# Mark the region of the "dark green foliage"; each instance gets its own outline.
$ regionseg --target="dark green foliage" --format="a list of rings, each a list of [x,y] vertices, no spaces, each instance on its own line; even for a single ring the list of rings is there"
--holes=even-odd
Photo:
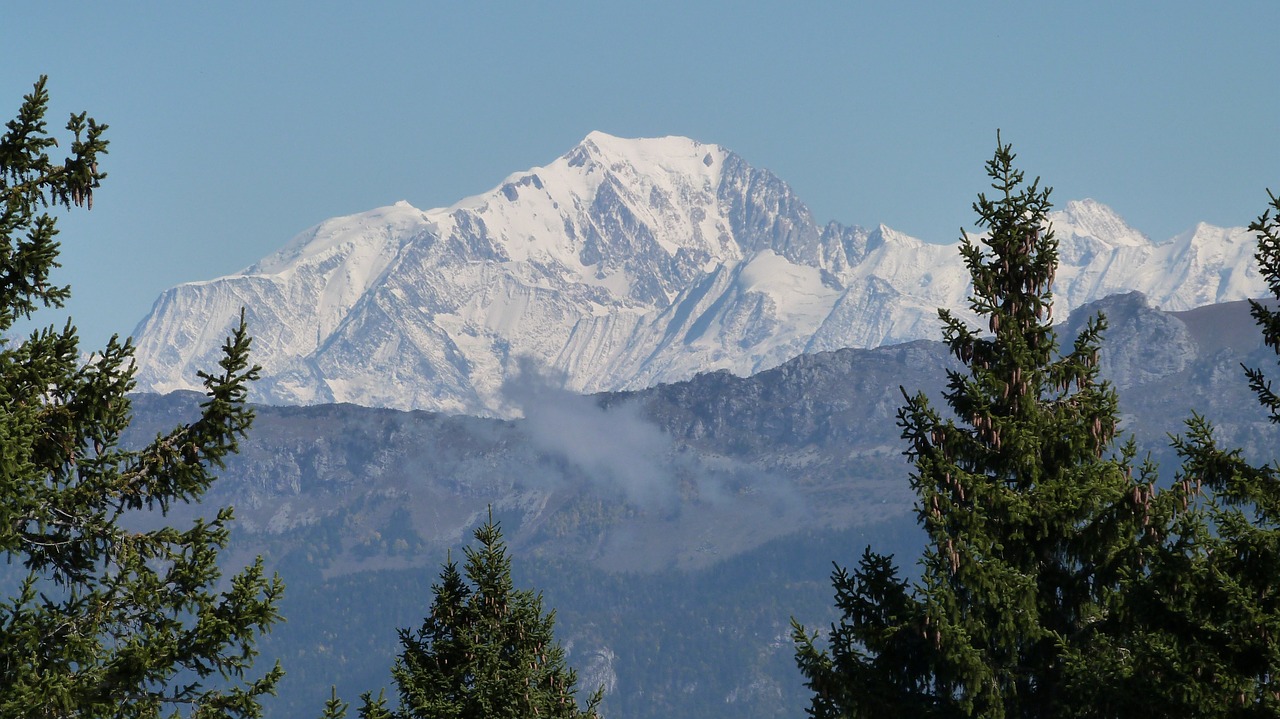
[[[365,692],[361,697],[362,702],[359,714],[361,719],[393,719],[394,716],[387,707],[384,692],[380,691],[378,696],[375,699],[370,692]]]
[[[1249,228],[1257,234],[1259,242],[1256,258],[1261,272],[1273,296],[1280,301],[1280,198],[1268,191],[1270,206]],[[1250,301],[1253,316],[1261,328],[1264,341],[1268,347],[1280,353],[1280,308],[1270,308],[1256,301]],[[1263,406],[1269,413],[1272,422],[1280,423],[1280,398],[1260,369],[1246,368],[1250,387],[1254,390]]]
[[[530,590],[515,590],[511,577],[511,563],[499,529],[491,518],[473,534],[480,546],[466,549],[465,580],[454,562],[448,560],[441,573],[429,615],[415,634],[402,630],[400,636],[403,651],[392,672],[400,694],[404,717],[453,717],[478,719],[521,718],[537,716],[573,718],[594,716],[599,694],[591,696],[586,711],[580,711],[576,701],[576,673],[565,665],[564,652],[553,637],[554,613],[543,615],[541,597]]]
[[[1023,185],[1007,146],[1001,146],[987,169],[1003,197],[974,204],[989,234],[984,249],[966,237],[961,249],[973,279],[972,309],[987,320],[991,335],[985,338],[943,310],[946,343],[969,371],[950,373],[946,399],[955,419],[937,414],[922,395],[909,396],[900,417],[914,471],[918,516],[929,537],[919,584],[901,580],[891,559],[867,550],[857,570],[834,573],[837,608],[844,614],[823,650],[797,625],[798,662],[814,694],[810,714],[817,717],[924,716],[1136,716],[1271,717],[1280,715],[1280,467],[1249,465],[1241,451],[1218,448],[1211,425],[1198,414],[1187,421],[1187,434],[1172,440],[1181,465],[1169,484],[1156,486],[1156,468],[1147,461],[1132,478],[1133,442],[1115,449],[1116,395],[1097,379],[1096,358],[1104,321],[1099,317],[1080,334],[1071,353],[1060,358],[1048,319],[1057,248],[1045,226],[1049,194]],[[1258,260],[1272,290],[1280,300],[1280,231],[1269,210],[1252,227],[1260,237]],[[1280,352],[1280,318],[1256,301],[1252,308],[1268,346]],[[1260,370],[1248,369],[1249,384],[1274,421],[1280,405]]]
[[[1163,543],[1146,553],[1147,571],[1136,578],[1120,614],[1130,631],[1128,646],[1110,647],[1109,662],[1125,669],[1115,675],[1126,681],[1112,683],[1110,701],[1134,714],[1215,717],[1272,717],[1280,715],[1280,515],[1280,466],[1252,466],[1239,450],[1219,447],[1212,425],[1197,414],[1187,421],[1187,434],[1173,439],[1182,462],[1172,490],[1181,498],[1161,532]],[[1270,207],[1251,227],[1259,237],[1257,256],[1262,274],[1275,297],[1280,300],[1280,235],[1272,210],[1280,211],[1280,201],[1272,194]],[[1273,422],[1280,422],[1280,403],[1260,369],[1246,368],[1248,384]],[[1280,313],[1254,301],[1251,308],[1267,346],[1280,353]]]
[[[362,719],[393,716],[403,719],[488,719],[540,717],[575,719],[594,717],[602,694],[598,691],[589,698],[586,710],[580,710],[576,698],[576,672],[565,664],[564,652],[553,636],[554,612],[543,615],[541,594],[513,588],[511,564],[500,530],[491,517],[473,533],[480,546],[465,548],[466,562],[463,573],[452,559],[442,569],[428,616],[417,631],[400,630],[401,653],[391,672],[400,694],[400,710],[390,715],[381,696],[376,699],[365,693]]]
[[[345,719],[349,705],[338,698],[336,688],[331,687],[331,695],[330,699],[326,701],[323,711],[321,715],[321,719]]]
[[[1280,573],[1280,483],[1275,467],[1253,467],[1244,461],[1239,451],[1218,448],[1209,422],[1197,415],[1187,422],[1188,434],[1173,441],[1183,461],[1172,488],[1160,494],[1182,498],[1158,531],[1162,541],[1144,552],[1146,571],[1133,580],[1116,615],[1123,632],[1114,633],[1125,641],[1095,648],[1093,664],[1104,658],[1118,669],[1107,684],[1106,703],[1124,709],[1128,715],[1223,717],[1272,717],[1280,715],[1277,678],[1280,667],[1280,602],[1276,581]]]
[[[46,154],[56,143],[43,122],[48,100],[42,77],[0,139],[0,399],[0,552],[23,571],[15,595],[0,603],[0,717],[156,717],[163,715],[203,717],[259,717],[259,700],[282,676],[278,666],[256,680],[244,678],[255,655],[255,638],[278,619],[275,604],[282,590],[279,580],[266,578],[260,561],[224,583],[215,561],[228,540],[229,509],[184,528],[129,530],[128,522],[148,514],[148,524],[176,503],[198,502],[254,418],[244,404],[247,383],[258,375],[248,363],[249,338],[242,323],[225,345],[220,371],[202,376],[207,392],[200,419],[159,436],[139,451],[122,450],[117,441],[131,420],[132,347],[114,338],[87,363],[81,359],[74,327],[40,329],[20,343],[10,338],[15,323],[43,306],[59,306],[69,290],[48,284],[50,270],[57,266],[56,221],[47,210],[92,204],[92,191],[105,176],[98,168],[98,157],[106,152],[105,126],[75,114],[66,127],[73,136],[70,155],[59,163]]]
[[[814,694],[809,712],[815,717],[1020,716],[1069,716],[1077,706],[1076,677],[1086,669],[1072,660],[1090,647],[1098,621],[1106,616],[1122,577],[1137,560],[1131,543],[1142,527],[1135,500],[1150,493],[1152,478],[1131,479],[1132,448],[1114,449],[1118,399],[1109,385],[1097,378],[1097,353],[1105,321],[1098,316],[1080,333],[1071,351],[1060,357],[1050,315],[1058,246],[1047,223],[1049,190],[1025,182],[1008,145],[1000,145],[987,167],[997,198],[981,195],[974,206],[987,238],[963,237],[961,251],[973,281],[972,310],[987,323],[987,335],[943,309],[945,343],[968,371],[949,371],[945,398],[952,416],[938,413],[923,394],[910,395],[898,416],[915,470],[910,479],[919,498],[916,513],[929,538],[919,583],[904,582],[890,557],[867,550],[857,568],[834,573],[837,606],[844,619],[833,628],[825,651],[797,624],[797,660]]]
[[[378,697],[374,698],[371,693],[367,692],[361,696],[362,703],[358,715],[362,719],[393,719],[394,715],[387,709],[384,695],[380,692]],[[336,687],[331,687],[331,697],[326,702],[322,711],[321,719],[345,719],[350,705],[340,700],[337,693]]]

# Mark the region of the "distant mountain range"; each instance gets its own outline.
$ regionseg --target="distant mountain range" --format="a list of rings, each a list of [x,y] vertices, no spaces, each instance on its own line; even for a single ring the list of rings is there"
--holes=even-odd
[[[514,174],[492,191],[425,213],[405,203],[323,222],[293,239],[282,249],[235,275],[170,288],[136,329],[139,390],[158,392],[196,388],[196,371],[214,366],[221,340],[245,306],[254,338],[254,359],[265,368],[252,399],[270,404],[354,403],[369,406],[503,416],[520,414],[510,388],[523,371],[578,393],[638,389],[723,368],[744,377],[810,352],[877,346],[938,337],[937,307],[967,313],[968,278],[954,244],[929,244],[890,229],[818,224],[785,182],[719,146],[678,137],[626,140],[596,132],[549,165]],[[1163,310],[1181,310],[1265,294],[1252,260],[1254,238],[1243,228],[1223,229],[1202,224],[1164,243],[1153,242],[1100,203],[1072,201],[1052,217],[1063,257],[1056,287],[1059,314],[1114,293],[1140,290]]]
[[[234,503],[239,523],[225,565],[234,568],[262,553],[288,584],[283,612],[290,621],[265,639],[264,657],[283,657],[288,673],[272,716],[316,716],[332,682],[348,697],[386,683],[398,627],[417,626],[428,607],[430,586],[448,548],[460,546],[490,505],[508,534],[521,586],[537,587],[558,612],[558,633],[587,682],[611,687],[605,703],[610,716],[795,717],[805,702],[787,634],[791,615],[818,629],[831,620],[830,561],[850,565],[868,543],[897,554],[909,573],[921,546],[896,415],[904,388],[939,397],[954,359],[938,341],[918,341],[894,346],[813,353],[744,379],[721,371],[646,390],[582,397],[535,380],[515,388],[526,417],[516,421],[338,405],[258,408],[258,422],[203,504],[175,507],[179,527],[186,514]],[[1245,385],[1241,362],[1275,372],[1275,354],[1266,348],[1242,301],[1175,313],[1155,310],[1140,293],[1111,296],[1075,312],[1062,327],[1061,343],[1069,344],[1089,313],[1102,310],[1110,321],[1100,358],[1102,374],[1119,388],[1123,434],[1135,434],[1140,453],[1152,452],[1167,479],[1176,468],[1167,437],[1196,409],[1216,424],[1227,446],[1239,446],[1254,460],[1273,460],[1277,434]],[[195,412],[198,395],[137,396],[128,443],[145,441]]]
[[[722,371],[639,391],[582,396],[534,381],[517,390],[526,415],[517,421],[352,406],[258,407],[259,420],[211,498],[214,505],[235,504],[242,531],[261,536],[282,535],[360,506],[368,532],[388,524],[371,507],[386,502],[385,512],[410,512],[414,531],[427,543],[443,547],[466,536],[489,504],[522,514],[516,543],[526,548],[548,542],[550,555],[589,558],[610,570],[653,570],[698,566],[710,559],[665,548],[695,542],[691,533],[711,531],[718,515],[737,518],[756,511],[778,514],[773,521],[750,527],[728,525],[709,533],[742,535],[722,548],[729,556],[765,540],[812,525],[842,527],[908,513],[915,496],[908,487],[896,412],[903,402],[901,387],[940,398],[949,368],[959,368],[942,342],[920,341],[885,347],[814,353],[744,379]],[[1122,433],[1135,433],[1141,448],[1161,455],[1194,410],[1204,414],[1249,454],[1267,460],[1273,449],[1261,439],[1275,433],[1245,384],[1241,362],[1274,373],[1275,361],[1242,301],[1172,313],[1156,309],[1138,292],[1088,304],[1061,326],[1060,345],[1068,346],[1091,313],[1104,312],[1109,323],[1100,354],[1101,372],[1121,393]],[[621,527],[640,517],[665,528],[638,544],[643,554],[623,547],[615,557],[607,541],[587,553],[560,546],[557,539],[573,532],[547,530],[547,520],[584,497],[631,508],[629,517],[596,518],[583,521]],[[201,395],[183,392],[167,397],[139,394],[131,441],[143,441],[193,415]]]

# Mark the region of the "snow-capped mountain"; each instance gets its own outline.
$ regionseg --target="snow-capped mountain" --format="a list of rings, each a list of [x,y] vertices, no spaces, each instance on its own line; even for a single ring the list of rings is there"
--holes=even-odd
[[[746,376],[804,353],[847,347],[866,347],[939,336],[936,308],[944,305],[965,314],[968,279],[954,245],[928,244],[891,229],[819,225],[783,181],[718,146],[678,137],[626,140],[595,132],[551,164],[512,175],[496,188],[448,207],[424,212],[404,203],[323,222],[249,268],[229,276],[166,290],[136,330],[139,389],[160,392],[197,387],[196,372],[215,364],[221,341],[245,306],[254,340],[254,359],[265,368],[253,399],[275,404],[330,402],[504,415],[514,412],[502,390],[528,358],[577,392],[635,389],[721,368]],[[1115,292],[1139,290],[1168,311],[1264,294],[1252,257],[1254,240],[1246,230],[1200,226],[1163,244],[1154,243],[1102,204],[1087,200],[1069,203],[1052,217],[1064,262],[1057,275],[1058,314]]]

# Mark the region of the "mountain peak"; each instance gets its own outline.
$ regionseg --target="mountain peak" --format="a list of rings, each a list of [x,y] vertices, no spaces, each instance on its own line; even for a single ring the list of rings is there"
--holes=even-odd
[[[608,166],[620,163],[638,168],[659,168],[668,171],[704,173],[718,168],[727,152],[718,145],[710,145],[682,136],[668,136],[648,138],[622,138],[599,131],[592,131],[572,150],[564,156],[572,167],[583,164],[588,157]]]
[[[936,307],[948,307],[967,318],[968,276],[955,247],[926,244],[883,226],[871,231],[818,224],[784,181],[720,147],[679,136],[627,139],[596,131],[551,163],[511,175],[495,188],[449,207],[422,212],[404,203],[325,221],[242,273],[167,290],[137,329],[138,388],[154,391],[199,387],[196,370],[213,366],[221,339],[247,306],[264,379],[254,386],[254,400],[290,404],[330,401],[484,414],[512,411],[503,389],[526,357],[549,370],[574,392],[635,389],[722,368],[744,375],[767,369],[803,353],[845,347],[866,347],[936,336]],[[1169,310],[1260,294],[1261,281],[1240,268],[1252,265],[1244,229],[1203,236],[1185,253],[1156,247],[1103,204],[1083,199],[1054,214],[1063,263],[1056,288],[1059,312],[1117,291],[1140,289]]]
[[[1128,225],[1122,217],[1107,205],[1087,197],[1086,199],[1068,201],[1061,212],[1053,213],[1058,216],[1051,218],[1060,235],[1071,235],[1102,240],[1112,247],[1131,246],[1148,246],[1154,244],[1147,236]]]
[[[306,260],[330,255],[346,246],[362,245],[360,253],[372,258],[390,254],[384,245],[388,238],[418,231],[427,221],[426,214],[403,199],[393,204],[354,214],[328,219],[299,234],[283,247],[244,270],[243,274],[267,275],[286,272]],[[380,228],[379,232],[370,233],[369,228]]]

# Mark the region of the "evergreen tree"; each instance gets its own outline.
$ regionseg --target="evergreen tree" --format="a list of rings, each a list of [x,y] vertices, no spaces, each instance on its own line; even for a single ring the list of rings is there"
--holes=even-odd
[[[1280,300],[1280,197],[1268,191],[1270,205],[1258,219],[1250,225],[1250,230],[1256,233],[1259,243],[1255,256],[1261,273],[1265,280],[1271,293],[1276,300]],[[1271,308],[1251,299],[1251,313],[1261,329],[1264,341],[1268,347],[1280,354],[1280,307]],[[1246,373],[1251,387],[1257,395],[1260,402],[1269,413],[1272,423],[1280,423],[1280,397],[1260,369],[1246,367]]]
[[[394,716],[387,707],[384,692],[380,691],[378,697],[374,698],[370,692],[366,692],[361,696],[362,704],[359,713],[360,719],[394,719]]]
[[[966,371],[948,371],[947,416],[935,410],[923,394],[908,395],[899,416],[918,500],[915,511],[929,538],[918,584],[904,581],[892,559],[867,549],[857,568],[833,573],[837,606],[843,615],[823,650],[799,624],[795,628],[798,664],[814,694],[809,712],[814,717],[1066,716],[1078,709],[1078,677],[1093,668],[1080,660],[1116,599],[1123,580],[1140,561],[1134,539],[1142,532],[1140,507],[1152,492],[1152,470],[1132,478],[1132,447],[1116,447],[1117,396],[1097,375],[1097,354],[1105,322],[1101,315],[1090,320],[1069,353],[1060,356],[1051,320],[1057,245],[1048,222],[1049,190],[1025,181],[1009,146],[1000,144],[987,167],[996,198],[980,195],[974,206],[987,237],[963,236],[960,250],[973,281],[970,308],[986,323],[987,335],[943,309],[944,339]]]
[[[576,672],[565,664],[564,652],[553,637],[554,611],[544,615],[541,596],[530,590],[515,590],[511,576],[511,564],[499,527],[490,519],[474,531],[478,546],[465,548],[466,563],[462,572],[451,558],[443,566],[428,616],[416,632],[400,631],[402,652],[391,672],[400,693],[400,709],[393,714],[386,710],[384,701],[365,694],[361,719],[490,719],[543,717],[569,719],[596,717],[600,691],[590,697],[583,711],[576,701]]]
[[[1195,414],[1187,423],[1187,433],[1173,441],[1183,462],[1167,495],[1177,498],[1150,523],[1158,528],[1161,541],[1143,552],[1145,572],[1134,575],[1116,608],[1113,633],[1124,641],[1094,648],[1093,656],[1077,658],[1081,666],[1107,667],[1110,681],[1095,683],[1094,690],[1105,688],[1104,702],[1134,716],[1280,717],[1280,508],[1280,465],[1251,465],[1238,450],[1219,447],[1209,420]],[[1280,201],[1272,194],[1270,208],[1250,226],[1260,239],[1256,259],[1273,295],[1280,300],[1280,226],[1271,211],[1280,212]],[[1247,380],[1272,422],[1280,422],[1280,403],[1261,370],[1245,367]],[[1255,301],[1251,309],[1268,346],[1280,353],[1280,314]]]
[[[348,704],[340,700],[337,695],[336,687],[331,687],[331,697],[326,702],[320,719],[345,719],[349,708]]]
[[[176,502],[198,502],[254,418],[244,403],[246,384],[258,375],[247,359],[249,344],[243,321],[227,341],[219,372],[202,375],[207,394],[199,420],[158,437],[142,450],[123,450],[117,442],[131,419],[132,347],[114,338],[88,361],[81,361],[75,327],[38,329],[23,341],[12,339],[15,324],[43,306],[60,306],[69,289],[48,284],[58,255],[56,220],[48,210],[92,205],[93,191],[104,177],[97,163],[107,146],[105,126],[79,113],[65,126],[72,136],[69,156],[57,163],[47,154],[58,142],[46,132],[47,91],[41,77],[0,139],[0,547],[10,571],[5,585],[17,593],[0,603],[0,717],[157,717],[161,714],[198,717],[260,717],[259,697],[272,691],[282,672],[277,666],[258,679],[248,680],[256,636],[276,621],[281,582],[265,577],[261,560],[230,579],[223,589],[216,559],[227,541],[230,509],[186,527],[135,531],[125,526],[130,514],[167,512]]]

